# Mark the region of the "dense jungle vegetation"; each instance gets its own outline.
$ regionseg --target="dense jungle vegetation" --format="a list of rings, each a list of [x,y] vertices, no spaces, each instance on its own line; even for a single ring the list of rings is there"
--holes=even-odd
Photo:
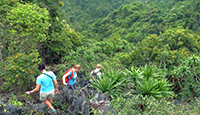
[[[0,0],[0,9],[0,89],[1,95],[12,93],[16,95],[24,94],[24,91],[29,90],[35,87],[35,77],[41,73],[37,70],[37,66],[41,61],[53,68],[57,68],[59,72],[57,75],[58,80],[62,80],[63,70],[76,64],[80,64],[85,72],[89,74],[91,70],[95,68],[95,65],[99,63],[103,65],[103,77],[98,80],[94,80],[91,86],[104,93],[109,93],[111,102],[115,109],[117,114],[200,114],[200,92],[200,54],[200,0],[99,0],[101,1],[93,0]],[[175,98],[185,104],[179,105],[174,105]],[[30,97],[23,95],[23,97],[29,99]],[[90,76],[86,76],[86,80]],[[94,109],[95,113],[99,114]]]

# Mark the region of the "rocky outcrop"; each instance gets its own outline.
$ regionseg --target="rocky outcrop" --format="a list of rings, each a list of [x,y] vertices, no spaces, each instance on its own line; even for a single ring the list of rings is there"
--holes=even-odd
[[[111,107],[109,99],[109,94],[108,93],[104,94],[101,93],[103,92],[97,92],[99,93],[95,94],[94,98],[90,100],[90,107],[93,108],[98,111],[103,115],[107,115],[105,114],[109,112],[114,114],[115,113],[113,107]]]
[[[4,103],[0,101],[0,115],[15,115],[20,114],[20,112],[17,106],[9,104],[4,104]]]
[[[69,104],[68,113],[70,115],[89,115],[90,109],[90,108],[94,108],[94,109],[99,111],[102,115],[106,115],[107,112],[113,113],[114,115],[114,109],[110,106],[109,95],[108,93],[104,94],[100,93],[102,92],[97,92],[96,90],[92,91],[93,90],[88,90],[86,86],[82,88],[78,91],[74,91],[68,88],[68,86],[64,86],[66,87],[63,87],[64,96],[66,100]],[[90,101],[85,99],[88,98],[92,98],[90,97],[94,96]]]
[[[89,101],[86,100],[86,95],[83,91],[77,92],[77,94],[74,94],[75,92],[72,90],[67,87],[69,86],[64,86],[63,88],[64,96],[67,103],[68,101],[69,106],[68,111],[67,109],[69,115],[89,115]]]

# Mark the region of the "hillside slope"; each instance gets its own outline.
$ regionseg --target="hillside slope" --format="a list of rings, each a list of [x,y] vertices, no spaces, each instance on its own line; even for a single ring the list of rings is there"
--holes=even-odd
[[[171,27],[176,27],[181,26],[185,28],[188,28],[195,32],[199,33],[200,27],[200,3],[198,0],[194,0],[190,1],[190,0],[181,1],[177,2],[176,0],[173,0],[169,2],[165,2],[165,0],[161,0],[160,2],[147,2],[143,3],[139,2],[133,2],[129,4],[122,5],[119,9],[115,10],[111,13],[105,18],[101,21],[98,21],[94,23],[91,29],[90,34],[98,35],[99,38],[108,38],[115,35],[119,35],[123,38],[129,41],[129,42],[136,43],[140,41],[150,34],[155,34],[159,35],[159,34],[164,32],[167,29]]]
[[[125,4],[130,3],[138,0],[99,0],[101,1],[93,0],[66,0],[68,1],[63,1],[65,5],[64,4],[63,8],[66,13],[67,19],[68,20],[70,25],[77,31],[82,31],[86,29],[93,23],[104,18],[115,9],[119,8],[122,4]]]

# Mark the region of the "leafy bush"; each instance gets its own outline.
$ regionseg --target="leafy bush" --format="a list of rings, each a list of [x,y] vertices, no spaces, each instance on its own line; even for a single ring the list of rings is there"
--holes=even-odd
[[[22,4],[18,3],[16,7],[14,7],[7,13],[6,22],[10,27],[6,29],[5,33],[8,33],[2,38],[2,42],[4,43],[7,48],[6,52],[10,51],[9,52],[9,54],[13,54],[20,51],[28,52],[33,49],[35,49],[38,47],[39,43],[46,40],[46,30],[49,28],[50,24],[48,23],[49,17],[49,12],[45,9],[40,8],[38,5],[34,4]]]
[[[12,98],[11,96],[10,99],[9,98],[8,103],[19,107],[20,109],[22,107],[23,103],[18,100],[16,96],[17,95],[12,94]]]
[[[82,67],[84,67],[84,69],[92,69],[91,66],[93,65],[97,65],[93,62],[96,62],[95,57],[96,59],[96,56],[93,51],[94,50],[86,47],[81,46],[83,47],[78,47],[76,51],[72,51],[67,54],[69,55],[66,55],[66,56],[62,58],[62,62],[68,65],[71,64],[71,65],[74,64],[74,65],[77,64],[81,64]]]
[[[200,57],[198,56],[193,55],[179,62],[180,63],[179,66],[175,67],[174,68],[171,72],[171,76],[170,79],[173,84],[173,90],[177,93],[179,98],[185,99],[189,98],[198,97],[200,96],[199,90],[200,92],[200,75],[198,70],[199,70],[200,61]]]
[[[71,67],[63,64],[62,64],[60,65],[55,66],[57,69],[58,70],[53,73],[56,75],[58,81],[62,81],[62,78],[67,69],[69,69]]]
[[[115,108],[116,112],[117,115],[133,115],[137,114],[154,115],[177,115],[179,114],[184,115],[193,114],[195,115],[200,114],[200,110],[199,112],[200,106],[200,101],[199,99],[195,99],[189,103],[174,105],[175,101],[161,100],[156,100],[155,98],[144,96],[146,97],[140,96],[132,95],[132,99],[118,98],[111,101],[111,105]]]
[[[131,67],[130,70],[126,69],[125,68],[124,74],[129,76],[129,77],[131,80],[132,86],[134,89],[133,93],[134,92],[135,92],[140,95],[146,96],[153,96],[154,98],[163,97],[161,98],[174,96],[173,91],[171,91],[171,85],[167,80],[165,77],[166,76],[165,72],[162,71],[162,69],[159,69],[154,66],[150,66],[145,65],[145,67],[143,67],[140,71],[140,67],[139,69],[135,69],[135,67]]]
[[[36,77],[39,73],[39,70],[37,69],[38,65],[41,61],[41,60],[39,57],[39,53],[37,52],[33,52],[28,54],[22,53],[18,53],[15,55],[8,57],[7,58],[5,63],[7,64],[4,66],[4,70],[6,74],[3,76],[4,82],[5,83],[1,86],[1,90],[2,89],[6,90],[9,89],[9,91],[19,88],[23,91],[31,88],[31,83],[35,82],[35,75]]]
[[[77,48],[78,49],[74,51],[70,51],[67,55],[62,58],[62,62],[66,65],[70,66],[72,65],[79,64],[83,67],[85,67],[81,70],[88,71],[93,70],[95,68],[96,64],[101,64],[106,66],[108,65],[116,68],[123,67],[123,66],[118,59],[119,58],[111,58],[109,57],[105,54],[101,52],[101,48],[100,47],[93,44],[87,47],[82,46]]]

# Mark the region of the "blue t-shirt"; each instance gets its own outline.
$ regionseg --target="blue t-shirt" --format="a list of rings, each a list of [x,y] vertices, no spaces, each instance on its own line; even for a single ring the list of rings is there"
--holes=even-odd
[[[69,72],[70,74],[68,77],[69,80],[70,78],[69,82],[69,85],[74,85],[77,77],[77,73],[74,71],[73,70],[73,75],[72,79],[70,79],[71,76],[72,75],[72,71]]]
[[[41,91],[43,93],[49,92],[55,89],[54,88],[53,80],[57,78],[56,77],[55,74],[51,71],[47,71],[43,72],[42,74],[38,76],[36,82],[36,84],[40,84],[41,86],[40,92]],[[48,77],[51,76],[53,78]],[[45,75],[46,74],[50,76]]]

